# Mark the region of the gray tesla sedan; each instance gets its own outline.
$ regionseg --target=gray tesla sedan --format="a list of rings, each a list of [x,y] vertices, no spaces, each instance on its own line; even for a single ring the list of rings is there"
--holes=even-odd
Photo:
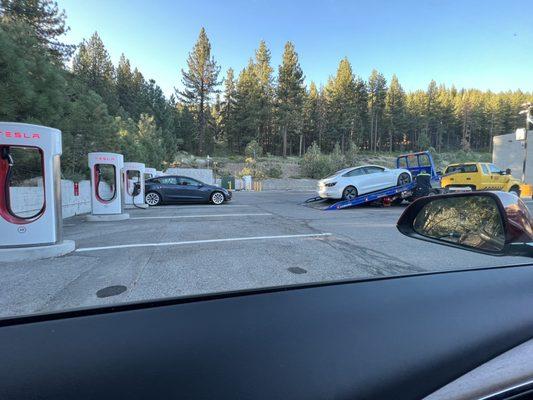
[[[209,202],[216,205],[219,205],[232,199],[232,193],[226,189],[213,185],[209,185],[189,177],[173,175],[168,175],[149,179],[145,181],[145,201],[149,206],[154,206],[166,203],[180,203],[184,202],[207,203]]]

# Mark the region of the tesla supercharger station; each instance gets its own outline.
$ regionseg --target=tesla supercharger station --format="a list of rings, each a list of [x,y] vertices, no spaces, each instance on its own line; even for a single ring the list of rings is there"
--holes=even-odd
[[[135,207],[142,208],[148,208],[148,206],[145,202],[144,196],[145,186],[145,164],[134,162],[125,162],[123,170],[123,180],[124,202],[126,208],[131,208]],[[139,185],[138,193],[134,193],[135,185]]]
[[[88,153],[88,164],[90,169],[91,183],[91,214],[87,216],[87,220],[92,222],[103,221],[113,221],[127,219],[129,218],[129,214],[123,212],[121,193],[121,176],[124,165],[123,157],[121,154],[102,152]]]
[[[53,128],[22,123],[0,122],[0,262],[9,262],[61,256],[74,250],[75,245],[74,241],[62,239],[62,215],[60,158],[62,151],[61,131]]]

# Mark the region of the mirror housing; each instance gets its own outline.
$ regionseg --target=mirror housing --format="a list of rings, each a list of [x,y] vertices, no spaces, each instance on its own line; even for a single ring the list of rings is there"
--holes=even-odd
[[[417,200],[406,208],[397,223],[398,230],[403,234],[412,238],[491,255],[510,255],[533,257],[533,222],[528,209],[521,199],[511,193],[501,192],[462,192],[452,194],[424,197]]]

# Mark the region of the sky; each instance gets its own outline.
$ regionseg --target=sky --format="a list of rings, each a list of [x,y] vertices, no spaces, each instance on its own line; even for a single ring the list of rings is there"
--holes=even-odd
[[[533,91],[533,20],[529,1],[499,0],[472,1],[466,0],[337,1],[333,0],[314,1],[194,0],[185,1],[161,0],[144,1],[138,0],[58,0],[59,7],[65,9],[70,30],[64,41],[77,44],[97,30],[116,65],[122,52],[142,72],[146,79],[154,79],[168,96],[181,87],[181,69],[186,68],[186,59],[196,40],[201,27],[205,27],[212,46],[212,54],[221,67],[221,78],[231,66],[237,73],[245,67],[261,40],[265,40],[272,54],[272,64],[276,72],[280,62],[285,42],[291,40],[295,45],[307,83],[325,84],[329,76],[334,75],[340,60],[347,56],[356,74],[366,80],[374,67],[389,79],[395,73],[404,89],[409,91],[426,88],[431,79],[449,86],[499,91],[520,89],[526,91]]]

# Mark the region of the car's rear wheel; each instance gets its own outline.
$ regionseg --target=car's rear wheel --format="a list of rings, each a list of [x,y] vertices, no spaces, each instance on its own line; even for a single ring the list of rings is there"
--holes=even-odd
[[[397,183],[398,186],[402,186],[410,183],[411,181],[411,177],[408,173],[404,172],[400,174],[398,178]]]
[[[216,191],[211,194],[211,196],[210,200],[213,204],[218,205],[222,204],[224,202],[225,198],[224,199],[224,194],[221,192]]]
[[[345,188],[342,194],[342,199],[345,200],[351,200],[357,197],[358,195],[357,189],[353,186],[349,186]]]
[[[161,197],[158,193],[154,192],[148,192],[145,196],[145,202],[150,206],[156,206],[160,204],[161,202]]]

